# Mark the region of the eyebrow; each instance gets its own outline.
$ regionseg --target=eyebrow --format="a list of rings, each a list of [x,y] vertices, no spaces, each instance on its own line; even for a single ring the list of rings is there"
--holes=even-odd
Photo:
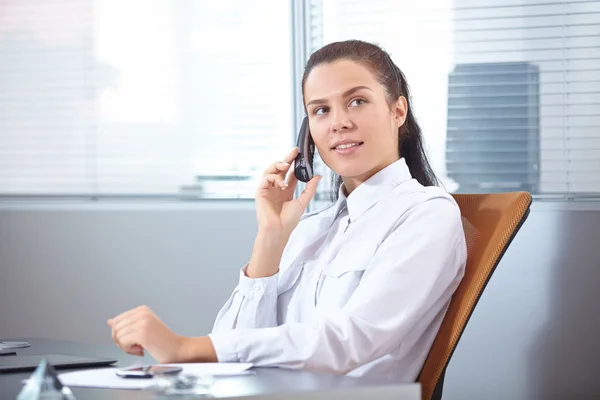
[[[368,87],[363,85],[364,86],[357,86],[352,88],[348,90],[341,95],[344,97],[346,97],[362,89],[366,89],[370,91],[372,91],[373,90]],[[326,103],[326,99],[314,99],[310,101],[309,101],[306,106],[308,107],[312,104],[321,104]]]

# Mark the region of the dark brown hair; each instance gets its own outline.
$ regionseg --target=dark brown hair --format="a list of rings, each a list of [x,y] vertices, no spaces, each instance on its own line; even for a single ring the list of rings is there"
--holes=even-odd
[[[404,158],[411,174],[418,182],[425,186],[437,186],[438,181],[429,163],[424,147],[422,133],[412,110],[409,88],[403,73],[393,62],[389,54],[377,45],[359,40],[350,40],[331,43],[314,52],[307,62],[302,79],[302,87],[303,95],[305,83],[313,68],[324,63],[331,63],[341,60],[348,60],[357,62],[368,68],[385,89],[388,96],[387,101],[390,106],[402,95],[406,98],[408,111],[405,122],[398,130],[399,145],[398,152],[399,156]],[[332,197],[336,200],[342,180],[340,176],[334,176]]]

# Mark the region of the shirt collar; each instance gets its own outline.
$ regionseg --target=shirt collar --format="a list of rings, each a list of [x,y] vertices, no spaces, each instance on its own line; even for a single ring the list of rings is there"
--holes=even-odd
[[[412,179],[410,172],[404,158],[400,158],[378,172],[354,189],[350,195],[346,196],[343,189],[343,183],[339,188],[337,205],[335,207],[335,216],[346,206],[350,217],[350,221],[353,222],[385,196],[391,192],[402,183]]]

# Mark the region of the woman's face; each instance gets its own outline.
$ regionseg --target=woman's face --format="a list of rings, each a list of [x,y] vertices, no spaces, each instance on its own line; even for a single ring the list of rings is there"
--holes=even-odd
[[[348,194],[357,186],[385,167],[399,159],[398,148],[398,128],[404,123],[407,112],[406,100],[402,96],[390,107],[387,101],[385,88],[378,82],[372,72],[360,63],[348,60],[342,60],[332,63],[325,63],[314,68],[306,79],[304,89],[304,97],[311,133],[318,151],[325,164],[343,178],[345,188]]]

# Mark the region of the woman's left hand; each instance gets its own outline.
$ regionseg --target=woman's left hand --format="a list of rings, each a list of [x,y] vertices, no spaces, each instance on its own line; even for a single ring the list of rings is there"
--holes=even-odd
[[[116,344],[124,351],[133,355],[143,356],[145,350],[160,363],[173,363],[179,361],[182,348],[186,339],[185,337],[178,335],[173,332],[146,306],[140,306],[108,320],[107,323],[112,329],[112,337]]]

